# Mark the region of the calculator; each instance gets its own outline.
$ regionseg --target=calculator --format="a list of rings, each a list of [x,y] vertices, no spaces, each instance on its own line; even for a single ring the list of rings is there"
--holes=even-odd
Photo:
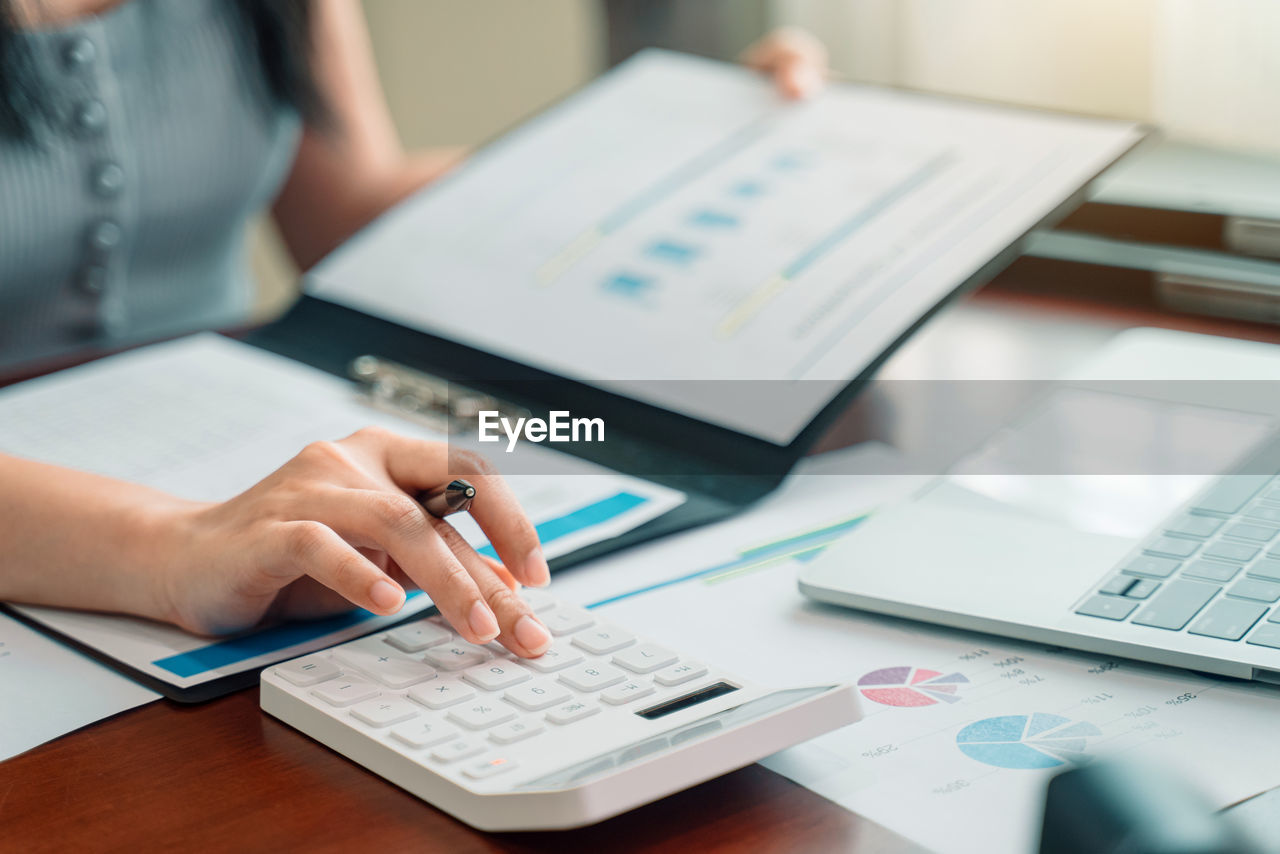
[[[755,686],[535,589],[521,593],[551,631],[554,643],[539,659],[520,659],[495,643],[479,646],[464,642],[438,614],[267,668],[261,674],[261,707],[268,713],[436,807],[477,828],[492,831],[558,829],[589,825],[752,763],[772,753],[858,720],[860,710],[851,685],[827,685],[773,690]]]

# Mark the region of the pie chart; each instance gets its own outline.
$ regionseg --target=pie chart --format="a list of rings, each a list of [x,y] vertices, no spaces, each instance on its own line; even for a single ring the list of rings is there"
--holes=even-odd
[[[1035,713],[1030,715],[1013,715],[987,718],[968,725],[957,734],[956,740],[958,748],[969,757],[988,765],[1008,769],[1041,769],[1088,762],[1091,758],[1087,751],[1088,739],[1103,735],[1093,723],[1072,720],[1063,716],[1049,713]]]
[[[857,683],[863,696],[879,704],[900,707],[917,707],[933,705],[940,702],[947,703],[959,702],[959,688],[970,681],[960,673],[945,674],[936,671],[905,666],[896,666],[873,671],[862,676]]]

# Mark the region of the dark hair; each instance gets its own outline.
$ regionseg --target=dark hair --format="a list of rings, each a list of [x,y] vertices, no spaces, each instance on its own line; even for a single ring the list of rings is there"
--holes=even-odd
[[[324,101],[312,75],[312,5],[310,0],[225,0],[240,18],[245,37],[251,40],[270,94],[273,98],[296,109],[311,123],[324,123],[327,118]],[[33,121],[47,118],[47,99],[42,98],[34,61],[19,28],[14,0],[0,0],[0,136],[30,137]]]

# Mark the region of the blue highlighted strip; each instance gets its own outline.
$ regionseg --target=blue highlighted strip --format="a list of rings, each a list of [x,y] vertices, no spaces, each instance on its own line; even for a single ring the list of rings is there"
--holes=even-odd
[[[200,648],[153,661],[153,665],[183,678],[191,677],[274,653],[324,637],[379,617],[363,609],[355,609],[349,612],[321,620],[293,622],[216,642]],[[544,544],[607,522],[646,503],[650,499],[628,492],[621,492],[536,526],[540,539]],[[493,558],[496,554],[491,546],[486,546],[479,551]],[[410,599],[423,594],[416,589],[406,594]]]
[[[589,610],[702,577],[717,575],[757,565],[782,557],[789,557],[801,560],[810,559],[832,542],[861,523],[867,516],[858,516],[829,526],[741,552],[738,557],[729,561],[615,595],[586,605]]]
[[[645,497],[626,492],[621,492],[612,496],[581,508],[563,516],[546,521],[536,526],[540,541],[544,544],[588,529],[613,519],[642,505],[649,500]],[[492,546],[485,546],[478,552],[490,557],[496,557],[496,553]]]

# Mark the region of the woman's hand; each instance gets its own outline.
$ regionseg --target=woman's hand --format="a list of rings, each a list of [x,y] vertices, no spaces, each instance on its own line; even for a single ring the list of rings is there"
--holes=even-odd
[[[822,42],[807,31],[792,26],[775,30],[745,50],[741,58],[743,63],[751,68],[771,76],[780,93],[789,98],[798,99],[813,96],[822,88],[828,72],[828,54]]]
[[[179,518],[175,569],[163,577],[170,620],[191,631],[213,634],[250,628],[266,616],[315,617],[340,612],[354,604],[382,615],[395,614],[405,602],[405,587],[421,587],[465,640],[479,644],[496,639],[519,656],[538,656],[550,645],[550,633],[514,591],[515,581],[540,586],[549,582],[549,572],[534,529],[509,488],[480,457],[450,453],[446,445],[406,438],[378,428],[367,428],[339,442],[315,442],[260,483],[225,503],[184,507]],[[476,553],[447,521],[431,517],[410,495],[448,482],[454,476],[466,476],[478,489],[470,511],[501,557],[502,566]]]

